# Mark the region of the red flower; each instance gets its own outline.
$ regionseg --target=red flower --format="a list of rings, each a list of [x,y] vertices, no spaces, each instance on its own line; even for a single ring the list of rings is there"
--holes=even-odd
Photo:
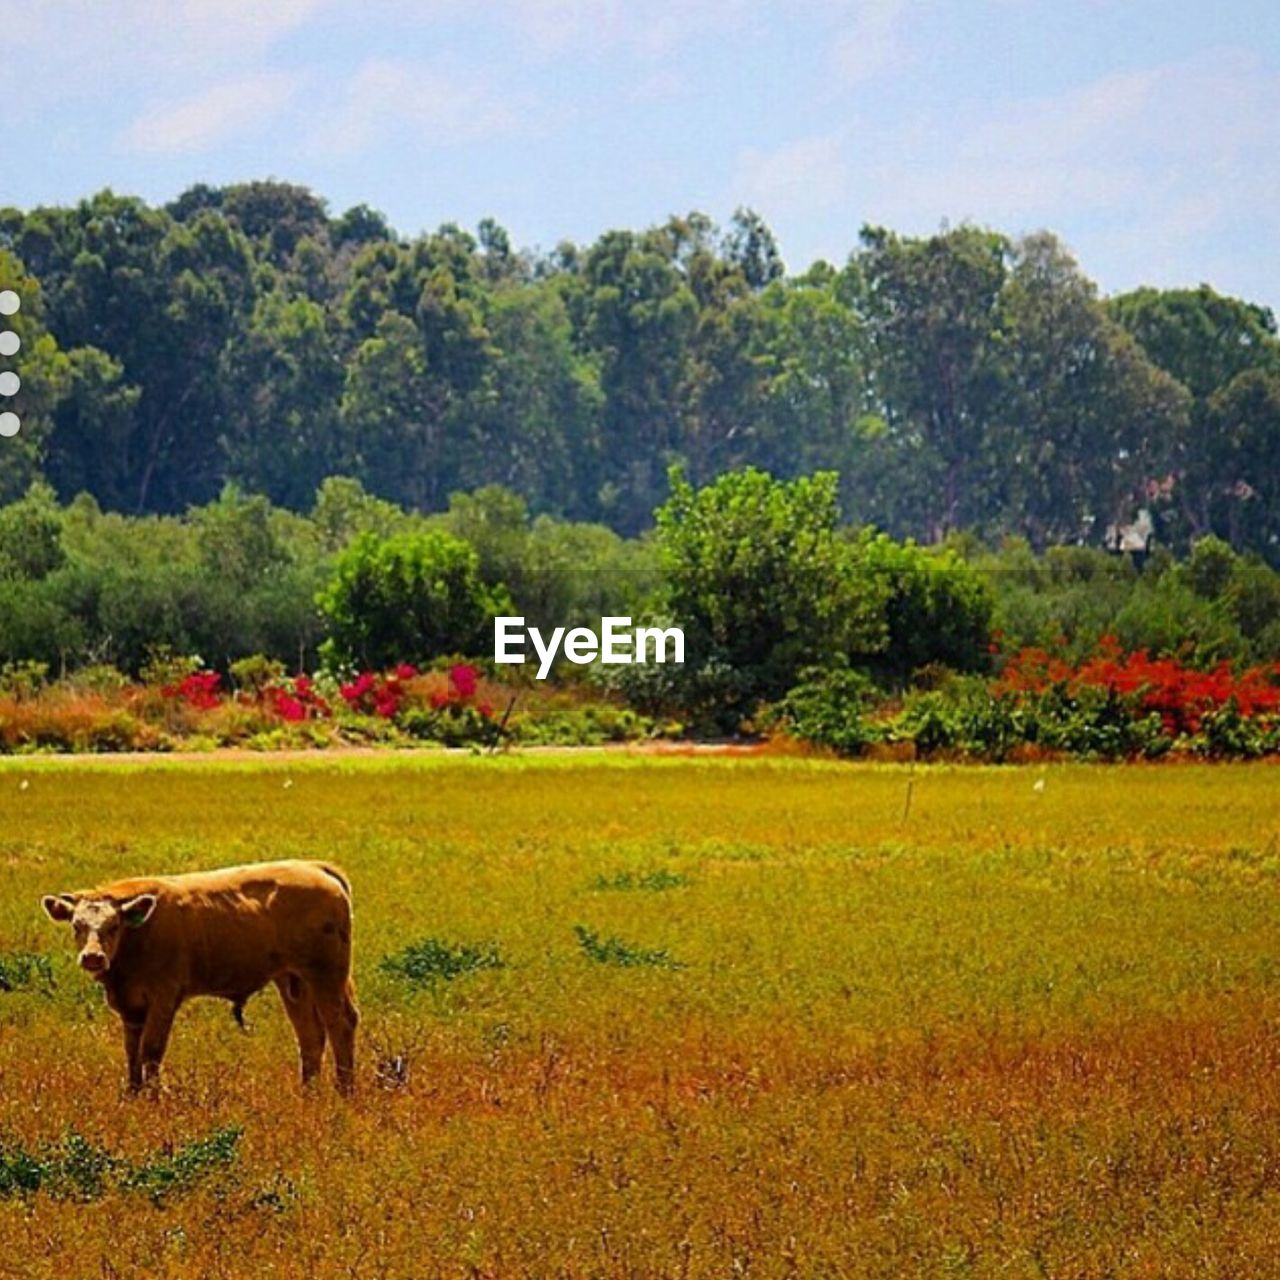
[[[401,663],[396,666],[394,670],[395,676],[401,680],[407,680],[415,678],[418,674],[418,670],[414,665],[407,663]]]
[[[478,674],[475,668],[466,664],[458,664],[450,668],[448,675],[451,684],[462,699],[469,699],[475,695],[477,684]]]
[[[219,705],[221,699],[218,689],[221,678],[217,672],[199,672],[189,674],[176,685],[163,686],[161,690],[162,696],[181,700],[200,709],[211,709]]]

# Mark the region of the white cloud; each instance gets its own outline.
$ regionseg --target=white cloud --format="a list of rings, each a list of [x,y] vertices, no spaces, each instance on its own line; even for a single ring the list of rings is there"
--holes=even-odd
[[[888,144],[874,168],[870,188],[888,216],[917,223],[922,218],[967,216],[1003,224],[1059,218],[1093,210],[1126,220],[1146,209],[1181,221],[1189,204],[1215,186],[1219,197],[1254,189],[1260,180],[1280,175],[1273,123],[1280,113],[1280,78],[1251,55],[1219,53],[1176,64],[1113,74],[1057,95],[1000,103],[981,103],[953,121],[937,121],[931,134],[917,135],[910,148]]]
[[[802,138],[771,150],[749,149],[742,154],[734,184],[734,200],[760,210],[766,218],[819,212],[838,204],[847,193],[849,168],[840,134],[830,133]]]
[[[545,0],[501,0],[505,21],[520,28],[543,53],[583,48],[596,52],[620,46],[646,56],[664,56],[698,36],[735,29],[758,4],[756,0]]]
[[[119,139],[125,150],[145,153],[188,153],[206,150],[236,135],[265,125],[294,98],[302,77],[292,73],[266,72],[261,74],[217,85],[181,101],[154,106],[137,117]]]
[[[956,105],[949,116],[925,116],[886,133],[856,136],[857,146],[846,151],[850,188],[860,194],[859,218],[917,232],[967,219],[1015,232],[1047,226],[1063,232],[1108,288],[1124,288],[1144,279],[1156,283],[1197,282],[1216,266],[1213,284],[1255,296],[1276,273],[1259,267],[1256,246],[1280,234],[1280,160],[1275,121],[1280,118],[1280,76],[1253,53],[1217,49],[1177,63],[1115,72],[1057,94],[1005,101],[982,99]]]
[[[416,142],[442,146],[475,141],[512,132],[524,127],[528,119],[481,81],[431,66],[389,59],[371,59],[362,64],[351,79],[336,111],[320,117],[307,142],[312,152],[345,155],[359,154],[387,138],[411,135]]]
[[[907,8],[905,0],[861,0],[831,50],[831,63],[837,77],[846,86],[858,85],[899,65],[903,56],[899,27]]]
[[[70,97],[107,88],[116,83],[164,85],[170,88],[213,76],[246,72],[268,49],[303,26],[327,0],[115,0],[110,5],[99,0],[6,0],[4,18],[6,55],[16,64],[39,70],[31,79],[30,89],[46,97]]]

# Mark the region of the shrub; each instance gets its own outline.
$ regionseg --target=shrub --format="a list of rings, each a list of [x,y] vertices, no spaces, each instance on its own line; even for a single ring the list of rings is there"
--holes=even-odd
[[[1012,702],[995,696],[983,680],[957,677],[937,689],[913,692],[907,695],[901,710],[888,726],[889,737],[912,742],[921,756],[952,752],[980,756],[998,761],[1006,759],[1015,746],[1028,740],[1026,722]]]
[[[43,1192],[59,1199],[93,1200],[112,1190],[142,1193],[158,1204],[173,1195],[185,1192],[207,1177],[235,1162],[243,1130],[237,1127],[226,1127],[167,1152],[160,1152],[139,1164],[115,1155],[72,1129],[59,1141],[32,1150],[15,1143],[0,1142],[0,1199]]]
[[[847,756],[857,755],[880,735],[866,715],[876,693],[869,677],[846,667],[810,669],[802,674],[801,682],[762,715],[761,722],[766,731],[778,733]]]
[[[37,989],[47,994],[55,985],[51,963],[47,956],[37,953],[18,951],[0,953],[0,992],[11,992]]]
[[[857,579],[854,556],[838,534],[837,475],[829,472],[784,482],[752,468],[725,474],[696,493],[676,468],[671,473],[672,496],[656,513],[659,547],[667,581],[668,609],[685,631],[687,672],[682,684],[683,704],[699,725],[732,732],[760,701],[778,699],[795,683],[799,671],[838,654],[871,652],[883,647],[885,636],[876,579]]]
[[[574,931],[583,953],[595,963],[617,967],[652,967],[670,969],[678,969],[685,966],[673,959],[666,949],[646,949],[629,944],[614,936],[602,938],[594,931],[582,925],[574,925]]]
[[[444,654],[476,651],[488,644],[492,615],[509,612],[505,589],[487,587],[481,579],[477,554],[468,544],[440,531],[381,537],[365,533],[337,558],[331,583],[317,598],[321,612],[328,621],[330,634],[321,651],[329,666],[354,665],[366,670],[382,670],[405,660],[423,665]]]
[[[483,970],[504,968],[505,964],[495,944],[451,944],[436,938],[427,938],[411,944],[400,951],[382,958],[378,966],[384,973],[406,980],[416,985],[428,985],[440,981],[448,982],[467,974]]]

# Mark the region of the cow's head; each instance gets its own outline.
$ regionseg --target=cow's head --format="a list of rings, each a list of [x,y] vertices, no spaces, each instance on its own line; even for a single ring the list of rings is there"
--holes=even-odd
[[[97,980],[106,975],[116,957],[124,929],[142,927],[151,916],[157,902],[156,894],[144,893],[123,902],[84,894],[64,894],[43,897],[42,906],[51,919],[72,924],[79,952],[79,965]]]

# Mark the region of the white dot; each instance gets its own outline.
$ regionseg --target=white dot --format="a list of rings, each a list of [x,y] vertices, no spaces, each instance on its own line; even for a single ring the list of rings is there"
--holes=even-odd
[[[0,315],[12,315],[20,309],[21,303],[20,297],[14,290],[0,290]]]
[[[0,437],[11,437],[18,434],[20,427],[20,420],[17,415],[11,412],[0,413]]]
[[[0,395],[7,396],[14,396],[20,388],[21,383],[17,374],[11,371],[0,372]]]
[[[21,345],[21,341],[18,334],[11,330],[0,331],[0,355],[11,356],[17,353]]]

